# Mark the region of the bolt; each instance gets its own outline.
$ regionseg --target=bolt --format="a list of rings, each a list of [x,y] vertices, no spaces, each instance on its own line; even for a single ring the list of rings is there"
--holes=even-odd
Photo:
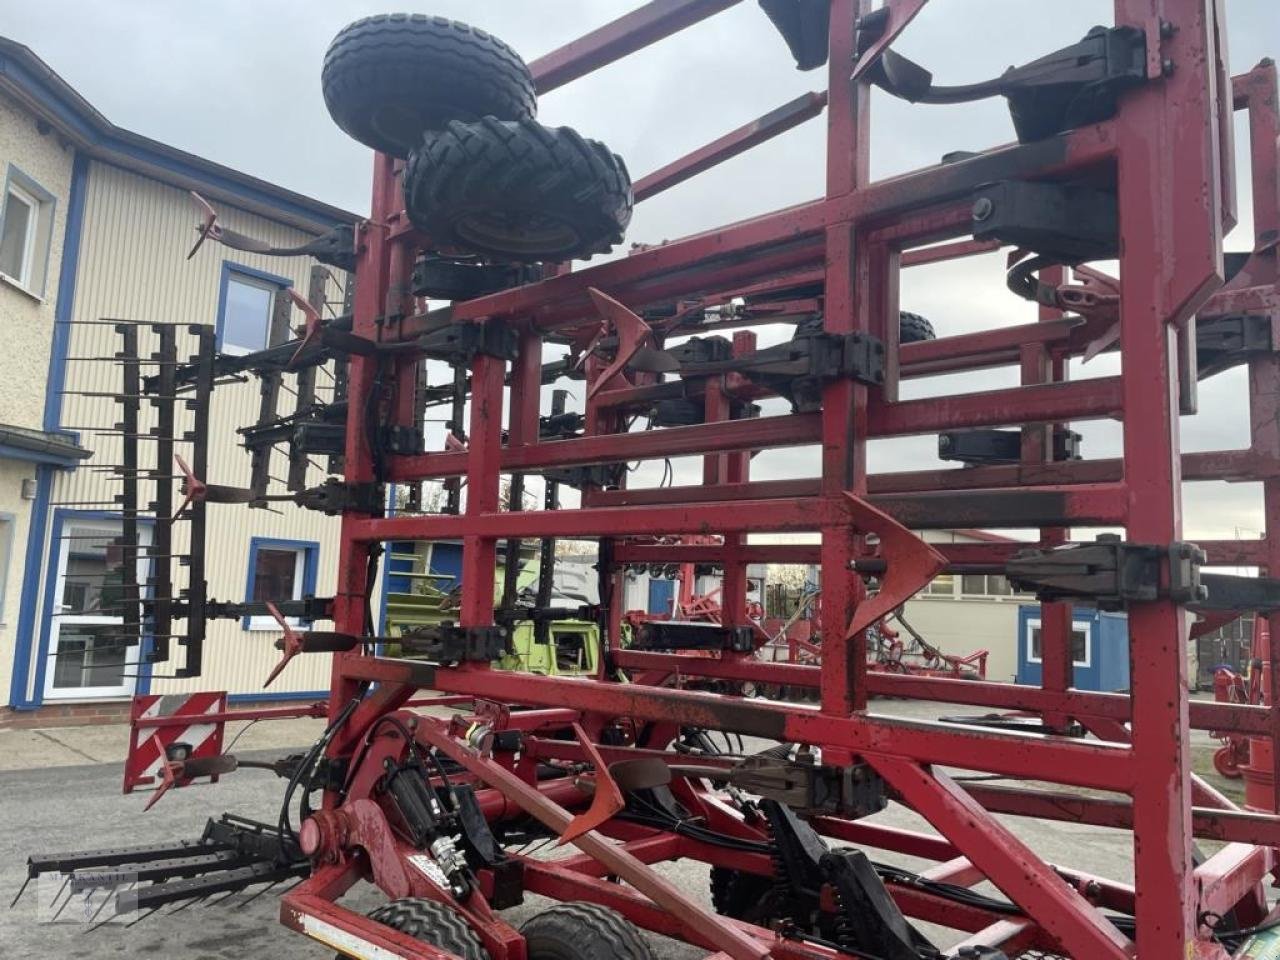
[[[982,197],[975,201],[972,210],[972,218],[977,221],[982,221],[988,219],[994,211],[994,203],[989,197]]]
[[[1169,77],[1174,73],[1175,66],[1173,60],[1166,58],[1161,61],[1161,68],[1162,76]]]
[[[1171,22],[1161,19],[1159,26],[1159,34],[1162,39],[1171,39],[1178,31],[1178,27]]]

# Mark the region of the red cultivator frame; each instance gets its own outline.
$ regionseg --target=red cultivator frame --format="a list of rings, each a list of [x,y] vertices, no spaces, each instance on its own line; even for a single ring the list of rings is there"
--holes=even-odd
[[[350,331],[332,340],[350,351],[344,473],[348,488],[465,479],[466,503],[458,514],[384,516],[354,495],[344,511],[333,633],[292,635],[290,651],[335,650],[323,804],[297,830],[312,873],[282,900],[283,922],[352,956],[440,959],[441,949],[336,904],[362,878],[394,898],[426,898],[461,916],[493,960],[523,960],[527,941],[495,912],[527,892],[609,907],[635,924],[736,959],[1062,955],[1080,960],[1228,958],[1273,917],[1264,888],[1280,846],[1276,811],[1242,810],[1191,773],[1192,729],[1266,737],[1280,730],[1280,670],[1270,670],[1270,706],[1188,701],[1187,611],[1273,610],[1275,581],[1200,575],[1201,564],[1280,568],[1280,372],[1276,248],[1280,219],[1276,69],[1269,61],[1234,79],[1225,74],[1220,4],[1198,0],[1117,0],[1110,42],[1139,53],[1124,76],[1076,94],[1062,126],[1030,133],[1014,109],[1022,142],[879,182],[868,177],[870,84],[931,92],[888,47],[924,2],[831,0],[827,88],[725,136],[634,185],[642,200],[827,108],[827,194],[809,203],[426,313],[409,275],[427,240],[404,215],[398,160],[377,155],[371,217],[357,229],[356,291]],[[1043,683],[1039,688],[868,670],[866,631],[943,571],[1002,573],[1042,597]],[[501,540],[568,538],[599,540],[604,668],[594,679],[533,676],[492,669],[510,623],[495,622],[493,579]],[[897,319],[901,268],[1012,246],[1010,283],[1041,303],[1040,322],[900,346]],[[367,608],[377,553],[387,541],[447,539],[463,542],[461,621],[400,658],[374,655]],[[812,563],[821,567],[821,666],[760,662],[745,609],[748,563]],[[721,624],[663,624],[649,640],[621,646],[621,569],[634,564],[713,564],[722,570]],[[540,93],[561,86],[731,5],[732,0],[658,0],[530,65]],[[585,483],[580,507],[524,512],[502,510],[502,478],[696,454],[704,459],[702,484],[641,489]],[[474,348],[456,363],[470,399],[465,444],[442,452],[389,452],[380,439],[396,428],[415,431],[424,344],[465,329]],[[1088,823],[1134,831],[1133,886],[1041,860],[996,814]],[[868,439],[1020,426],[1016,459],[954,470],[867,475]],[[671,337],[819,313],[822,333],[792,367],[752,367],[754,335],[738,332],[724,357],[677,363],[682,378],[666,381],[647,363]],[[1241,361],[1250,367],[1251,448],[1182,455],[1177,418],[1194,410],[1197,379]],[[1127,608],[1133,671],[1129,696],[1072,689],[1071,602]],[[1268,532],[1260,541],[1182,543],[1182,480],[1263,481]],[[539,434],[544,341],[583,351],[589,388],[581,435],[545,440]],[[876,694],[1032,714],[1036,732],[889,719],[867,712]],[[1235,223],[1231,111],[1249,115],[1255,239],[1247,256],[1224,259],[1222,234]],[[1017,364],[1023,385],[925,400],[898,399],[902,378]],[[1108,418],[1125,424],[1122,458],[1078,461],[1056,455],[1063,424]],[[721,731],[801,746],[745,758],[670,750],[685,730]],[[752,481],[753,451],[820,445],[817,477]],[[1009,542],[926,545],[912,529],[1040,527],[1039,550]],[[665,880],[650,865],[686,857],[712,864],[719,915]],[[571,840],[581,853],[551,862],[505,852],[490,840],[515,825]],[[671,395],[701,404],[700,422],[632,433],[634,412]],[[817,689],[815,707],[710,692],[711,680]],[[938,862],[921,875],[877,867],[861,853],[824,849],[816,836]],[[445,722],[405,707],[423,689],[476,700],[474,711]],[[920,813],[937,833],[916,833],[864,820],[890,798]],[[1116,349],[1123,374],[1068,382],[1068,359]],[[936,952],[903,917],[963,931],[964,943]],[[792,414],[751,417],[749,400],[778,393],[793,401]],[[1126,539],[1070,544],[1067,528],[1124,527]],[[753,543],[750,534],[818,532],[821,545]],[[1063,264],[1118,258],[1118,281],[1084,267],[1070,284]],[[957,782],[942,765],[1040,785]],[[438,832],[442,804],[467,840]],[[1226,843],[1193,865],[1194,839]],[[988,879],[1007,900],[973,892]]]

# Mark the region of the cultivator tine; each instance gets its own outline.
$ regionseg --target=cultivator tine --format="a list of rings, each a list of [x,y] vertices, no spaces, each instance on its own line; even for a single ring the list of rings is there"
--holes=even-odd
[[[291,288],[287,288],[283,292],[288,294],[289,300],[303,312],[305,319],[304,326],[297,331],[300,338],[298,348],[286,365],[286,369],[294,367],[308,346],[320,332],[322,320],[319,310],[310,302]],[[286,308],[285,330],[288,330],[287,321],[288,317]]]
[[[94,933],[98,932],[121,914],[113,913],[104,920],[101,920],[93,925],[81,934],[82,937],[87,937]]]
[[[113,886],[111,890],[105,893],[102,902],[90,918],[91,925],[97,919],[108,905],[114,902],[116,890]]]
[[[241,906],[246,907],[279,885],[280,880],[275,880],[267,884],[259,891],[245,901]]]
[[[176,430],[176,369],[170,361],[177,361],[176,330],[170,323],[155,326],[158,342],[157,355],[166,361],[157,375],[153,402],[156,418],[156,434],[160,438],[155,449],[153,501],[156,517],[153,533],[153,547],[149,553],[153,560],[164,560],[153,564],[153,595],[149,603],[151,644],[146,656],[149,663],[157,663],[169,661],[172,636],[173,581],[170,560],[172,556],[172,536],[173,480],[177,478],[169,472],[175,460],[172,440]]]
[[[67,897],[58,908],[51,918],[50,922],[56,921],[70,902],[71,895],[68,891],[71,878],[68,874],[64,879],[62,885],[55,894],[51,902],[56,904],[64,892],[67,892]]]
[[[29,874],[24,880],[19,890],[11,902],[10,909],[13,909],[20,900],[28,887],[33,877]]]
[[[468,377],[465,365],[454,366],[450,416],[447,426],[448,433],[465,443],[466,435],[464,428],[465,407],[468,385]],[[443,509],[443,513],[458,514],[461,510],[462,477],[450,477],[445,480],[446,502]]]
[[[273,369],[259,374],[259,409],[256,426],[260,428],[276,422],[279,395],[282,385],[282,371]],[[298,296],[291,289],[277,291],[274,296],[267,347],[276,347],[288,340],[290,332],[291,297]],[[269,482],[270,456],[270,447],[256,446],[251,449],[250,487],[256,499],[266,494]],[[290,363],[298,356],[296,352]]]
[[[608,767],[595,745],[580,725],[575,723],[571,726],[588,759],[595,768],[594,792],[590,806],[586,811],[577,815],[565,828],[557,840],[557,846],[562,846],[598,828],[624,808],[625,799],[617,783],[610,774]]]
[[[188,253],[186,259],[191,260],[207,238],[220,239],[221,229],[217,224],[217,213],[210,203],[194,190],[191,190],[190,195],[200,210],[202,216],[201,221],[196,227],[199,237]]]
[[[308,862],[282,864],[261,861],[242,867],[175,881],[154,883],[117,897],[117,912],[123,914],[131,912],[135,909],[153,911],[168,904],[197,898],[204,899],[220,894],[235,894],[260,883],[278,882],[294,877],[303,878],[311,870]]]
[[[203,902],[205,898],[199,897],[192,897],[178,903],[180,904],[169,912],[168,916],[171,916],[185,910],[194,904],[199,902]]]
[[[123,505],[122,534],[124,601],[123,621],[127,631],[134,635],[140,634],[139,590],[137,580],[138,558],[138,519],[139,494],[136,474],[139,468],[138,456],[139,450],[135,440],[125,439],[122,446],[123,491],[119,498]],[[127,439],[138,433],[140,404],[137,398],[141,385],[138,361],[138,328],[130,324],[121,324],[116,328],[121,338],[121,353],[124,357],[123,368],[122,414],[123,434]]]
[[[129,929],[147,919],[156,913],[161,908],[157,907],[153,907],[141,916],[125,925],[125,929]]]

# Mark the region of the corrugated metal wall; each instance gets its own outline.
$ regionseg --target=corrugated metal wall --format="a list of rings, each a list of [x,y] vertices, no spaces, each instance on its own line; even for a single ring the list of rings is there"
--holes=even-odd
[[[295,289],[306,295],[312,259],[253,256],[208,241],[191,260],[184,259],[195,238],[196,211],[187,192],[96,161],[90,172],[75,307],[76,322],[116,319],[181,324],[215,324],[224,259],[292,280]],[[234,505],[209,505],[207,577],[210,597],[230,601],[245,600],[250,539],[255,536],[319,542],[318,594],[329,593],[336,580],[337,520],[286,503],[277,512]],[[211,622],[204,658],[204,676],[192,681],[153,681],[155,693],[191,689],[224,689],[237,693],[257,693],[278,654],[272,644],[278,632],[243,630],[239,622]],[[240,446],[236,428],[254,423],[259,411],[258,381],[216,388],[214,395],[208,483],[249,486],[249,454]],[[56,479],[53,501],[110,501],[120,484],[93,467],[120,462],[119,439],[85,432],[82,441],[97,452],[88,466]],[[307,234],[258,216],[218,204],[222,225],[281,247],[306,241]],[[115,364],[73,360],[68,365],[67,390],[112,393],[119,390],[120,370]],[[119,415],[111,400],[67,395],[61,420],[68,429],[109,426]],[[272,692],[321,690],[328,687],[328,656],[298,658],[272,688]],[[111,326],[75,326],[69,351],[71,358],[113,355],[120,339]],[[315,384],[319,401],[331,396],[332,378],[321,372]],[[276,452],[270,472],[277,479],[287,475],[287,458]],[[187,548],[186,523],[175,529],[175,549]],[[195,341],[184,333],[179,338],[179,357],[191,351]],[[283,388],[278,406],[282,413],[292,408],[292,396]],[[322,483],[325,474],[309,467],[307,485]],[[141,333],[145,356],[154,340],[150,334]],[[185,569],[175,569],[178,586],[184,586]],[[144,463],[155,454],[142,442]],[[284,492],[283,482],[273,482],[271,492]],[[45,557],[56,556],[52,543]]]

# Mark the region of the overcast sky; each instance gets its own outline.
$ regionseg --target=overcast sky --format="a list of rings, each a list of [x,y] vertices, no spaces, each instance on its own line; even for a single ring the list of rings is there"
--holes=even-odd
[[[341,133],[327,116],[318,84],[321,60],[332,35],[353,19],[394,9],[377,3],[324,0],[221,0],[187,4],[164,0],[44,0],[34,3],[0,2],[0,32],[29,46],[110,120],[120,126],[354,211],[367,212],[371,153]],[[747,2],[541,99],[538,118],[545,123],[571,125],[623,155],[634,178],[808,90],[823,89],[824,70],[800,73],[757,3]],[[1100,0],[933,0],[895,47],[932,70],[940,84],[978,81],[1077,40],[1094,24],[1110,22],[1112,3]],[[823,184],[823,123],[814,121],[639,206],[627,241],[657,242],[816,197]],[[932,163],[948,151],[982,149],[1013,139],[1003,100],[953,107],[910,106],[877,94],[873,114],[873,174],[880,177]],[[902,308],[927,315],[941,336],[1034,319],[1034,310],[1005,291],[1000,256],[907,271],[901,296]],[[492,31],[530,60],[639,5],[635,0],[441,0],[416,10],[462,19]],[[1242,369],[1201,384],[1201,415],[1184,420],[1184,447],[1194,450],[1240,447],[1248,441]],[[1256,536],[1261,525],[1260,493],[1254,485],[1201,484],[1187,492],[1188,536]],[[1243,72],[1265,55],[1280,55],[1280,4],[1275,0],[1228,0],[1232,72]],[[934,437],[874,443],[871,469],[925,469],[936,463]],[[905,396],[1015,383],[1014,371],[909,383]],[[1120,449],[1118,425],[1082,424],[1085,457],[1113,456]],[[752,470],[757,477],[791,475],[815,462],[790,452],[759,456]],[[1227,241],[1229,249],[1249,248],[1248,193],[1244,193],[1241,224]],[[1076,372],[1083,377],[1115,373],[1114,360],[1104,357]],[[1244,127],[1237,123],[1238,154],[1247,156]],[[682,469],[676,482],[696,482],[696,475]]]

